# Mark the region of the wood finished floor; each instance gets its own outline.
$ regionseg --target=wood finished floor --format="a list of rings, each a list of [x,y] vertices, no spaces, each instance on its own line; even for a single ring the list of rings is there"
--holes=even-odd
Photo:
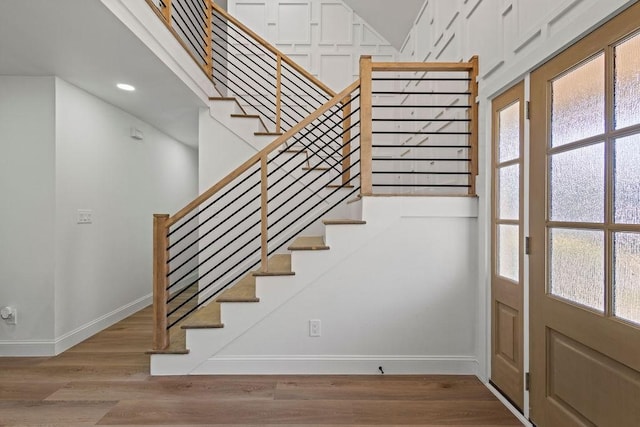
[[[276,426],[280,425],[347,426],[412,425],[435,426],[514,426],[522,424],[473,376],[224,376],[150,377],[148,349],[151,337],[151,309],[147,308],[56,357],[46,358],[0,358],[0,426],[25,425],[78,426],[109,425],[175,425]]]

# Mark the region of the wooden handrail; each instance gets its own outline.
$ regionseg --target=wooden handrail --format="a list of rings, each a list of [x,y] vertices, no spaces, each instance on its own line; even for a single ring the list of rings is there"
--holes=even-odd
[[[171,22],[172,4],[172,0],[165,0],[165,2],[163,2],[164,6],[161,10],[164,17],[164,18],[171,27]]]
[[[331,97],[335,97],[336,92],[331,89],[278,49],[273,46],[257,34],[243,24],[227,12],[221,7],[215,3],[213,3],[214,10],[222,15],[226,19],[231,22],[237,27],[247,34],[266,49],[277,57],[280,56],[284,62],[290,66],[296,71],[301,74],[321,89]]]
[[[402,71],[415,72],[425,72],[436,71],[440,72],[453,71],[471,71],[473,68],[473,62],[440,62],[436,63],[432,62],[372,62],[372,71],[377,71],[398,72]]]
[[[268,155],[297,133],[334,106],[338,104],[346,97],[352,93],[360,84],[360,80],[358,79],[341,92],[336,95],[303,120],[290,129],[254,155],[220,181],[211,187],[174,215],[167,220],[166,227],[170,227],[180,220],[239,176],[261,160],[263,155]]]

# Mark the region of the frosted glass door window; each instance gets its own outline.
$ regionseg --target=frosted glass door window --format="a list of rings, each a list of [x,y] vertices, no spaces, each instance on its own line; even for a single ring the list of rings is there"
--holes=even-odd
[[[552,112],[551,127],[552,131],[551,146],[555,147],[587,138],[604,132],[605,103],[604,86],[605,75],[604,70],[604,54],[600,54],[565,74],[552,82]]]
[[[600,311],[604,311],[604,294],[605,290],[604,273],[604,233],[599,230],[565,229],[556,228],[550,230],[549,242],[550,264],[550,293],[578,304]]]
[[[498,226],[498,261],[497,270],[499,275],[510,280],[517,282],[519,274],[519,227],[516,225],[508,225],[502,224]]]
[[[640,123],[640,35],[636,35],[615,47],[615,127],[618,129]]]
[[[515,159],[519,157],[520,136],[519,121],[520,103],[517,102],[499,112],[499,135],[498,160],[500,163]]]
[[[499,203],[499,219],[510,219],[517,220],[519,217],[519,165],[516,164],[511,166],[505,167],[499,169],[498,181],[499,193],[498,191]]]
[[[627,224],[640,224],[640,135],[634,135],[629,137],[620,139],[615,141],[614,166],[614,202],[615,222]]]
[[[601,143],[551,155],[551,186],[550,190],[551,198],[551,220],[556,221],[583,222],[604,222],[604,193],[605,189],[604,180],[605,163],[604,158],[604,144]]]
[[[640,233],[622,233],[614,233],[614,314],[618,317],[640,324]]]

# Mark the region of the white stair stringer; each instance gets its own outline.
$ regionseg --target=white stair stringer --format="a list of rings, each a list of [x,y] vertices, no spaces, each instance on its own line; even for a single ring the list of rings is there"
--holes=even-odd
[[[260,303],[221,303],[221,319],[225,326],[218,329],[186,329],[186,347],[189,351],[187,355],[157,354],[151,356],[151,375],[172,375],[209,374],[206,367],[208,361],[229,344],[280,307],[353,252],[357,250],[391,225],[398,218],[390,216],[386,218],[381,217],[362,225],[335,225],[325,226],[326,240],[331,250],[315,251],[292,251],[291,256],[293,276],[256,276],[256,296],[260,299]]]
[[[477,216],[477,200],[469,197],[394,198],[366,197],[361,200],[364,224],[327,225],[325,239],[330,250],[292,251],[292,276],[256,277],[257,303],[222,303],[222,329],[187,329],[186,343],[189,355],[152,355],[150,372],[155,375],[214,374],[375,373],[379,365],[384,365],[386,371],[398,373],[427,373],[474,374],[478,364],[473,344],[473,329],[478,321],[472,303],[460,298],[475,292],[475,271],[471,263],[474,256],[466,245],[474,235],[474,226]],[[324,338],[304,338],[304,320],[319,314],[328,323]],[[330,284],[348,266],[351,270],[347,277],[362,277],[353,287],[336,287]],[[347,322],[352,321],[357,329],[369,325],[368,336],[350,338],[354,331]],[[334,324],[324,316],[337,309],[342,323]],[[295,320],[288,314],[293,308],[302,314]],[[393,264],[403,257],[408,257],[402,268]],[[412,273],[402,269],[408,265],[418,266]],[[352,313],[359,313],[373,318],[352,318]],[[377,261],[361,263],[374,253]],[[388,280],[397,280],[393,287],[383,287]],[[282,349],[280,342],[291,343],[286,351]],[[370,303],[370,307],[363,311],[357,307]],[[360,258],[359,266],[350,264]],[[379,280],[375,277],[387,270]],[[359,347],[365,343],[375,347]],[[318,292],[325,295],[318,300]],[[420,242],[411,244],[412,238]],[[355,347],[363,351],[352,352]]]

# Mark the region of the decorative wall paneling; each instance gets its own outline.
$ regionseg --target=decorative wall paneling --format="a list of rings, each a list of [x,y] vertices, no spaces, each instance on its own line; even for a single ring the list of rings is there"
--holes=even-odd
[[[230,0],[228,4],[229,12],[272,43],[334,90],[338,92],[358,78],[358,60],[361,55],[372,55],[374,61],[393,61],[398,59],[398,51],[341,1],[331,0],[281,0],[277,1],[257,0]]]

